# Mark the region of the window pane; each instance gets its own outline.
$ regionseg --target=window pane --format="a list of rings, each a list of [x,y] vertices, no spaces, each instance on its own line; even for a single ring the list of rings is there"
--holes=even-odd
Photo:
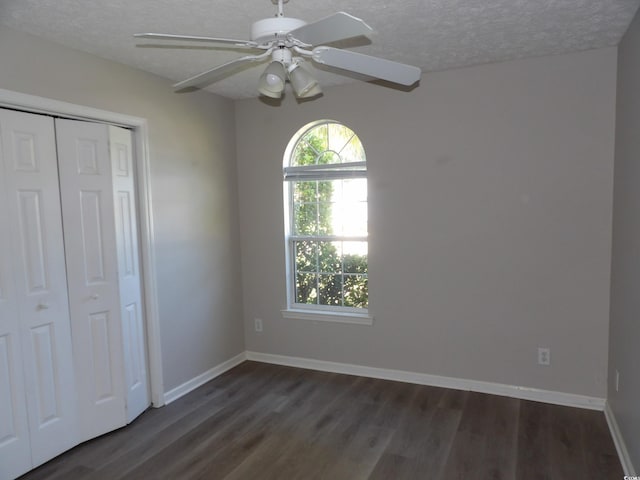
[[[343,147],[340,153],[343,163],[356,162],[366,161],[364,150],[360,141],[358,137],[354,134],[347,144]]]
[[[323,305],[340,306],[342,305],[342,275],[319,275],[318,279],[319,283],[319,304]]]
[[[346,180],[293,182],[293,195],[295,219],[294,228],[294,233],[300,235],[341,235],[366,236],[368,231],[367,220],[367,202],[366,179],[350,179]],[[318,205],[313,207],[314,202]]]
[[[328,150],[328,151],[323,152],[318,158],[318,164],[324,165],[325,164],[337,164],[341,163],[341,159],[340,157],[336,152]]]
[[[316,165],[318,155],[324,151],[324,147],[316,142],[309,143],[303,140],[296,145],[292,158],[291,165],[299,166],[312,165]]]
[[[302,273],[296,275],[296,284],[295,293],[296,303],[307,304],[317,304],[318,293],[317,286],[317,275]]]
[[[318,246],[316,241],[299,241],[294,243],[295,247],[295,265],[296,273],[301,272],[317,272],[318,258]]]
[[[345,273],[354,273],[367,274],[368,270],[367,246],[367,242],[343,242],[343,268]]]
[[[326,235],[327,234],[332,234],[332,217],[333,207],[330,201],[333,193],[332,181],[317,181],[317,199],[318,225],[317,230],[318,234]]]
[[[319,272],[326,273],[339,273],[342,271],[341,242],[318,242],[319,255],[318,258]]]
[[[334,192],[339,192],[341,195],[334,195],[335,204],[332,211],[333,215],[332,218],[333,232],[338,235],[359,236],[366,236],[368,231],[367,190],[366,179],[348,179],[336,181],[334,187]]]
[[[367,182],[366,178],[353,178],[342,180],[342,188],[344,192],[342,196],[344,202],[367,202]]]
[[[323,235],[334,235],[339,233],[335,228],[334,210],[334,204],[330,202],[318,203],[318,234]]]
[[[328,149],[337,152],[342,152],[346,145],[352,138],[355,134],[349,128],[345,126],[340,124],[333,123],[328,126]]]
[[[317,127],[312,129],[304,135],[301,141],[305,143],[317,152],[319,153],[324,151],[328,149],[328,145],[327,141],[328,135],[328,129],[327,124],[322,124]]]
[[[368,229],[367,208],[367,204],[347,204],[343,203],[334,205],[332,211],[333,213],[331,221],[331,233],[336,235],[353,236],[367,236]]]
[[[294,203],[315,202],[317,199],[317,193],[318,181],[299,181],[297,182],[293,182],[293,197]]]
[[[318,233],[317,218],[317,205],[314,203],[304,203],[294,205],[294,233],[298,235],[312,235]]]
[[[344,306],[352,307],[367,308],[368,306],[368,279],[366,275],[344,275]]]
[[[334,195],[334,181],[324,180],[322,181],[317,181],[317,190],[315,194],[317,201],[322,202],[330,202]]]
[[[321,154],[327,150],[327,125],[325,124],[317,127],[308,132],[299,140],[294,149],[291,158],[290,166],[316,165]]]

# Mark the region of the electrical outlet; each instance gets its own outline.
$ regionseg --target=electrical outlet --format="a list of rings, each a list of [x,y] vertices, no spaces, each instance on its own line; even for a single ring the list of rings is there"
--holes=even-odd
[[[620,379],[620,375],[618,370],[616,368],[615,373],[615,391],[618,392],[619,392]]]
[[[550,366],[550,348],[543,347],[539,347],[538,350],[538,363],[539,365]]]
[[[263,330],[263,323],[262,319],[258,318],[256,318],[254,319],[255,327],[255,331],[258,332],[262,332]]]

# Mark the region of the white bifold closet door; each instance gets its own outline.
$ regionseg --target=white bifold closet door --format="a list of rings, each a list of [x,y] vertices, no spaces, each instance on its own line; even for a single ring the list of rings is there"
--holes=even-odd
[[[90,438],[126,425],[123,373],[124,366],[115,238],[114,208],[109,155],[108,126],[85,122],[57,119],[56,124],[65,243],[76,384],[78,425],[80,438]]]
[[[64,231],[71,312],[80,433],[82,439],[92,438],[125,425],[145,410],[150,405],[146,377],[146,361],[141,299],[132,154],[131,133],[126,129],[100,124],[72,120],[56,119],[56,125]]]
[[[2,276],[0,288],[0,387],[0,477],[9,478],[25,471],[25,458],[29,465],[38,465],[77,444],[76,400],[60,203],[53,119],[44,116],[0,110],[1,159],[0,198],[2,221]]]
[[[131,131],[108,125],[61,119],[0,109],[0,324],[0,480],[14,478],[79,443],[125,425],[145,410],[149,403],[135,201],[135,187]]]
[[[150,401],[146,359],[146,348],[142,301],[142,282],[140,270],[137,214],[135,196],[135,183],[131,131],[113,126],[109,126],[109,140],[115,213],[115,223],[121,322],[123,331],[123,342],[125,365],[126,404],[127,424],[132,421],[149,407]]]

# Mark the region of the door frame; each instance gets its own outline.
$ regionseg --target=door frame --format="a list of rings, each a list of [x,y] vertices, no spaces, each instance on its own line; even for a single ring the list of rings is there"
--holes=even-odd
[[[46,98],[7,90],[0,88],[0,107],[10,108],[27,112],[44,114],[72,119],[93,121],[132,129],[136,171],[136,184],[138,204],[138,219],[140,234],[140,254],[142,266],[142,283],[148,355],[149,381],[152,406],[159,407],[164,405],[164,396],[159,315],[156,276],[156,260],[153,221],[152,198],[150,183],[150,163],[147,119]]]

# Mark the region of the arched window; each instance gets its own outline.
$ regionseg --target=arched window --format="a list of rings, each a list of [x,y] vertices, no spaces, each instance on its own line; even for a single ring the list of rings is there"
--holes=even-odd
[[[356,134],[346,126],[333,121],[318,121],[303,127],[291,140],[285,153],[284,164],[285,221],[286,231],[288,310],[329,314],[337,313],[344,321],[353,321],[349,317],[356,318],[356,323],[370,323],[358,320],[358,315],[368,318],[368,249],[366,160],[364,148]]]

